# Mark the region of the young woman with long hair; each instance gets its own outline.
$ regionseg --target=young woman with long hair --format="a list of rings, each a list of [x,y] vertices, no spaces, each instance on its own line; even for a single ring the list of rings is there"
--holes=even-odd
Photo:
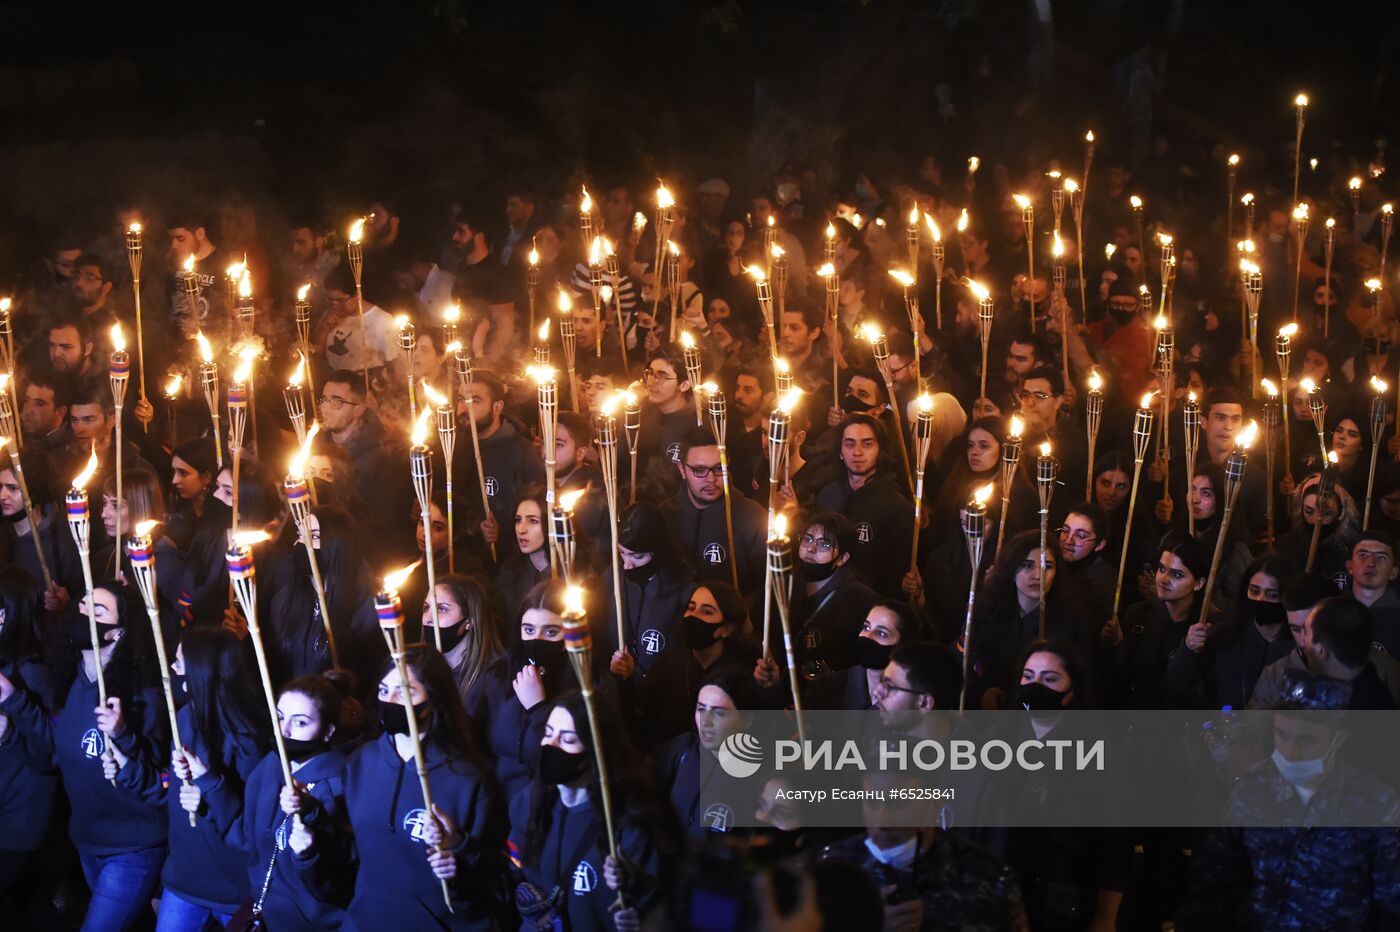
[[[503,653],[499,618],[493,604],[494,593],[480,576],[451,574],[436,580],[437,623],[441,630],[443,652],[451,668],[463,702],[469,714],[476,718],[483,708],[487,671]],[[425,643],[432,643],[433,604],[425,597],[422,608],[422,621]]]

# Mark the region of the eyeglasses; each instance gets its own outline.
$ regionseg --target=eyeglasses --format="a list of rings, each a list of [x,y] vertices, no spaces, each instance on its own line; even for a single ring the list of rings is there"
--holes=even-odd
[[[816,538],[809,534],[803,534],[799,541],[802,546],[813,547],[822,553],[828,553],[835,549],[835,543],[826,538]]]
[[[695,478],[704,479],[712,474],[721,475],[721,467],[717,466],[692,465],[687,463],[684,466]]]
[[[1033,392],[1025,390],[1022,390],[1017,393],[1017,397],[1023,404],[1032,400],[1039,402],[1043,402],[1049,400],[1052,396],[1048,392],[1038,391]]]
[[[1066,526],[1063,526],[1058,529],[1058,534],[1063,538],[1068,538],[1081,545],[1095,539],[1096,535],[1081,529],[1072,529]]]
[[[887,693],[894,691],[904,692],[914,694],[920,694],[920,691],[905,687],[899,686],[890,681],[887,677],[882,675],[878,681],[877,685],[882,691]]]
[[[648,368],[643,371],[642,376],[644,381],[663,381],[678,380],[678,375],[662,372]]]
[[[321,396],[318,400],[319,405],[329,407],[333,410],[338,410],[345,406],[355,404],[355,401],[329,396]]]

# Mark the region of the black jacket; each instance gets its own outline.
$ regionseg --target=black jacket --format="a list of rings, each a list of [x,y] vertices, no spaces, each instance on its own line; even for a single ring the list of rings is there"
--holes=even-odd
[[[852,565],[875,591],[885,598],[900,598],[902,594],[902,579],[908,568],[913,535],[913,507],[911,499],[901,483],[890,472],[878,472],[859,489],[853,490],[845,476],[829,484],[817,496],[817,508],[822,511],[832,511],[845,515],[857,530],[857,541],[852,551]]]

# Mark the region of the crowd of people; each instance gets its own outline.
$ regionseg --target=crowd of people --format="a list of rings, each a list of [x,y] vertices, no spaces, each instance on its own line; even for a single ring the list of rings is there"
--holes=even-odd
[[[612,928],[1161,929],[1390,928],[1400,921],[1400,837],[1394,829],[1084,830],[892,825],[872,806],[862,827],[817,829],[778,785],[738,786],[714,766],[721,744],[764,709],[875,710],[896,730],[926,711],[1023,709],[1040,738],[1082,709],[1280,709],[1269,755],[1215,788],[1221,803],[1287,797],[1305,820],[1395,795],[1302,710],[1392,710],[1400,699],[1399,440],[1393,430],[1400,366],[1380,171],[1349,191],[1350,164],[1331,164],[1305,178],[1306,228],[1282,176],[1259,173],[1250,207],[1197,200],[1101,149],[1093,162],[949,170],[932,156],[882,190],[864,175],[833,192],[796,166],[744,197],[719,177],[678,186],[664,222],[650,185],[504,189],[503,210],[468,199],[412,212],[387,195],[366,203],[349,251],[352,217],[293,216],[287,244],[264,243],[247,202],[121,211],[107,228],[63,231],[9,309],[17,429],[0,462],[0,911],[10,928],[195,929]],[[582,586],[594,648],[592,721],[565,651],[566,587],[550,538],[555,508],[574,491],[572,581]],[[225,560],[230,531],[267,530],[253,552],[274,722]],[[410,428],[432,390],[456,403],[455,455],[430,438],[435,483],[423,516],[409,468]],[[289,516],[281,482],[298,445],[283,391],[295,371],[309,395],[307,472],[317,499],[304,537]],[[397,592],[409,620],[406,683],[386,650],[373,599],[388,568],[428,560]],[[767,595],[767,541],[781,512],[793,551],[789,652]],[[62,493],[95,453],[89,586]],[[242,356],[253,358],[251,414],[235,467],[223,392]],[[156,628],[122,541],[154,519]],[[132,357],[131,384],[119,411],[108,380],[117,326]],[[618,514],[613,521],[598,428],[615,416]],[[769,421],[789,382],[797,390],[776,469]],[[977,566],[965,532],[975,490],[990,484]],[[557,423],[542,417],[533,365],[556,369]],[[604,752],[616,838],[606,836],[596,751]],[[1036,477],[1041,444],[1058,466],[1047,507]],[[1226,471],[1252,421],[1259,430],[1240,479]],[[1256,313],[1237,264],[1243,254],[1263,275]],[[199,342],[207,339],[222,380],[207,398]],[[420,737],[434,800],[425,808],[411,733]],[[1146,446],[1133,438],[1143,394],[1153,416]],[[1283,373],[1275,334],[1296,323]],[[144,264],[134,286],[130,242],[140,240]],[[162,672],[179,708],[169,721]]]

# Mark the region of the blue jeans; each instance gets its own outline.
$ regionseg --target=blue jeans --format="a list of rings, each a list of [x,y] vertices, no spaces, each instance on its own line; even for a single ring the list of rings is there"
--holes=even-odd
[[[166,887],[161,898],[157,917],[156,932],[201,932],[206,926],[210,919],[216,920],[219,927],[226,927],[233,914],[220,913],[195,904],[181,897]]]
[[[91,902],[82,926],[82,932],[122,932],[130,927],[143,912],[149,909],[150,900],[158,883],[167,851],[164,846],[113,855],[99,855],[79,849],[81,865],[92,894]]]

